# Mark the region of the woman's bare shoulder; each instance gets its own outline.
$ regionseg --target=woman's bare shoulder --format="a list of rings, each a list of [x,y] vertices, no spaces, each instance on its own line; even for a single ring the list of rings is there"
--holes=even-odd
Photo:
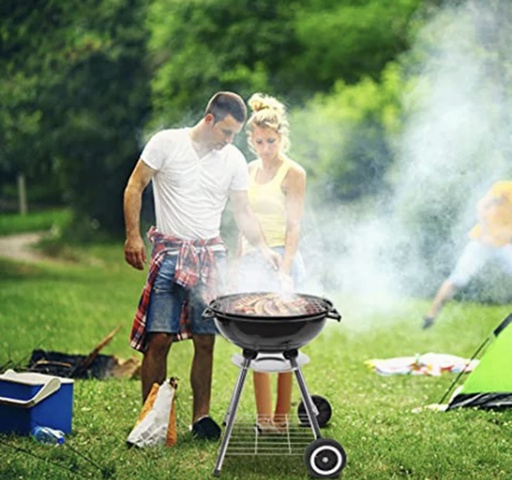
[[[288,157],[289,166],[290,164],[288,174],[297,177],[306,177],[307,175],[306,170],[297,162],[289,158]]]

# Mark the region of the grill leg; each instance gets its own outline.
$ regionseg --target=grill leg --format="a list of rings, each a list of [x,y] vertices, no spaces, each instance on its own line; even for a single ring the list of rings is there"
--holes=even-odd
[[[296,355],[290,355],[291,352],[285,352],[287,353],[286,357],[290,362],[296,377],[304,405],[308,418],[310,424],[316,439],[321,438],[321,433],[317,418],[318,412],[312,400],[306,385],[304,377],[296,360]]]
[[[217,477],[219,476],[228,446],[233,427],[237,409],[250,364],[251,360],[256,356],[248,355],[244,350],[244,361],[238,376],[234,391],[225,418],[226,426],[213,475]]]
[[[235,395],[233,394],[230,400],[230,402],[226,411],[223,422],[223,426],[226,426],[233,411],[233,404],[235,399]],[[236,386],[240,381],[240,373],[237,380],[237,382],[235,385],[235,389],[236,391]]]

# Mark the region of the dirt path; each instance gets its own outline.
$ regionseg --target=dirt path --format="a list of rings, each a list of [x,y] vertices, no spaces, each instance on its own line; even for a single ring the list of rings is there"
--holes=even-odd
[[[44,233],[40,232],[30,232],[32,233],[27,233],[4,236],[0,236],[0,257],[31,262],[40,261],[46,257],[32,247],[43,237]]]

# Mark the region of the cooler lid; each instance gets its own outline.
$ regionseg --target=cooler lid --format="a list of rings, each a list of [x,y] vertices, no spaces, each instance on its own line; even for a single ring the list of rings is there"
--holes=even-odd
[[[11,369],[8,369],[7,371],[0,375],[0,381],[9,381],[33,386],[46,384],[50,380],[53,378],[57,378],[62,384],[69,384],[74,382],[73,379],[57,377],[33,372],[22,372],[18,373]]]

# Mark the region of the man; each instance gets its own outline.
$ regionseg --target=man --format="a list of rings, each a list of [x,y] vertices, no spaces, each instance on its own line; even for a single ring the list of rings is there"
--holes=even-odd
[[[202,119],[191,128],[161,130],[151,138],[145,147],[131,175],[124,193],[124,212],[126,232],[125,259],[133,268],[142,269],[146,259],[145,247],[140,232],[141,197],[145,188],[152,180],[155,204],[156,226],[148,234],[153,244],[150,269],[132,329],[131,346],[143,353],[141,373],[143,402],[148,395],[154,383],[162,384],[167,375],[167,356],[173,340],[192,338],[194,349],[190,380],[193,393],[192,429],[196,437],[216,439],[220,436],[220,428],[209,416],[214,341],[216,330],[213,320],[202,321],[201,314],[207,303],[222,290],[220,283],[226,261],[226,250],[219,234],[222,213],[230,196],[236,225],[275,267],[279,267],[279,256],[266,245],[258,223],[250,208],[247,195],[248,175],[244,156],[232,143],[234,138],[241,130],[246,119],[246,105],[238,95],[230,92],[219,92],[210,99]]]
[[[446,302],[461,288],[465,287],[469,282],[488,261],[495,258],[499,260],[505,272],[512,276],[512,181],[500,181],[495,183],[483,198],[477,203],[477,211],[478,223],[470,232],[470,240],[463,251],[452,273],[442,284],[435,296],[429,311],[423,320],[423,330],[431,327]]]

